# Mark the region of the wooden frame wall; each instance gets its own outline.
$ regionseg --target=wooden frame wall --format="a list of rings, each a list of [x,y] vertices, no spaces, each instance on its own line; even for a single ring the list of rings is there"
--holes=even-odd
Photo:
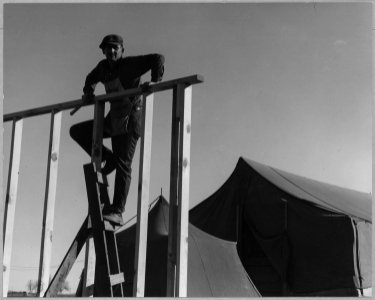
[[[187,292],[187,250],[189,195],[191,113],[191,85],[203,82],[203,77],[199,75],[192,75],[151,85],[149,91],[145,93],[141,88],[130,89],[123,92],[102,95],[95,97],[95,123],[92,160],[98,167],[101,162],[102,128],[103,124],[105,103],[109,101],[118,101],[126,97],[144,95],[143,120],[143,138],[141,144],[140,177],[138,196],[138,219],[136,248],[137,246],[136,269],[133,292],[136,297],[144,297],[148,213],[152,131],[153,93],[173,89],[171,164],[170,227],[168,250],[168,295],[180,297],[185,297]],[[7,296],[9,280],[10,262],[12,246],[13,230],[21,151],[23,119],[51,113],[51,129],[49,145],[45,200],[43,217],[38,292],[40,296],[47,295],[52,296],[68,274],[86,239],[86,255],[82,291],[82,296],[91,296],[94,282],[95,254],[92,238],[90,234],[91,224],[90,217],[81,226],[87,226],[86,230],[81,228],[48,288],[48,283],[52,245],[52,239],[55,197],[56,193],[61,122],[62,111],[92,104],[85,104],[79,99],[62,103],[7,114],[2,117],[4,122],[13,121],[12,140],[6,201],[4,210],[3,231],[3,297]]]

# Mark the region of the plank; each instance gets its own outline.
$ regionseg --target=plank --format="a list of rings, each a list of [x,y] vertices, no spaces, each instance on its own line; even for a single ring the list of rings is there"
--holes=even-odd
[[[10,269],[13,235],[15,212],[18,188],[18,182],[20,166],[23,120],[19,119],[20,120],[13,120],[11,144],[7,190],[4,214],[3,233],[3,297],[7,297],[9,283]]]
[[[144,297],[145,282],[146,262],[147,237],[148,217],[149,196],[150,180],[151,158],[152,134],[153,108],[154,94],[143,95],[142,122],[142,135],[140,153],[139,178],[138,187],[137,221],[136,234],[135,266],[135,275],[133,289],[133,296],[140,297]]]

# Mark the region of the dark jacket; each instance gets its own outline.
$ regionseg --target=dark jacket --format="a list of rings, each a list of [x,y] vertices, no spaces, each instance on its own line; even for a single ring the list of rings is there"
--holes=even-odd
[[[97,83],[101,82],[105,87],[107,94],[133,88],[139,87],[141,83],[141,76],[151,70],[151,81],[156,82],[161,81],[164,71],[164,56],[159,54],[150,54],[148,55],[134,56],[121,58],[116,64],[115,69],[110,69],[109,62],[105,59],[99,62],[97,66],[87,75],[83,91],[87,95],[93,95]],[[110,133],[112,136],[126,133],[124,132],[133,131],[139,135],[140,133],[140,121],[142,100],[140,96],[126,98],[122,101],[118,101],[111,103],[110,111],[106,119],[107,125],[110,121],[111,126]]]

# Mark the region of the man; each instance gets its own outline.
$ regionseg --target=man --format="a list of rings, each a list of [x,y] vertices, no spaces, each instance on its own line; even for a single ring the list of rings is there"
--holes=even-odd
[[[102,151],[102,162],[106,164],[102,169],[102,174],[108,174],[116,169],[113,201],[111,207],[103,207],[103,218],[115,224],[123,224],[122,215],[124,211],[131,180],[131,165],[136,147],[141,131],[141,110],[142,100],[140,96],[135,96],[111,103],[110,110],[104,121],[103,138],[111,137],[112,151],[103,146]],[[100,81],[105,87],[106,93],[118,92],[127,89],[142,86],[147,88],[150,83],[141,84],[141,76],[151,70],[151,82],[161,81],[164,71],[164,57],[159,54],[153,54],[129,57],[123,57],[124,51],[122,36],[111,34],[104,37],[99,46],[106,58],[100,61],[96,67],[87,75],[83,91],[82,99],[84,103],[93,101],[95,87]],[[70,133],[71,137],[91,156],[93,126],[93,119],[71,126]]]

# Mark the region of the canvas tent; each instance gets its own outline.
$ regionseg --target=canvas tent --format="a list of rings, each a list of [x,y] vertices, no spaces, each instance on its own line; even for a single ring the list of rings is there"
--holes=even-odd
[[[188,254],[188,276],[187,297],[260,297],[258,292],[245,271],[238,256],[235,243],[231,241],[226,241],[206,233],[189,223]],[[149,210],[145,291],[145,297],[166,297],[168,232],[169,203],[162,197],[158,197]],[[125,276],[125,296],[131,296],[133,287],[135,241],[136,225],[126,226],[117,232],[117,240],[121,268]]]
[[[371,287],[371,245],[372,207],[370,195],[341,188],[301,177],[245,159],[240,158],[234,171],[225,183],[211,196],[190,210],[190,222],[206,233],[221,239],[237,242],[237,250],[243,265],[251,279],[262,296],[305,295],[336,296],[358,295],[357,290]]]

